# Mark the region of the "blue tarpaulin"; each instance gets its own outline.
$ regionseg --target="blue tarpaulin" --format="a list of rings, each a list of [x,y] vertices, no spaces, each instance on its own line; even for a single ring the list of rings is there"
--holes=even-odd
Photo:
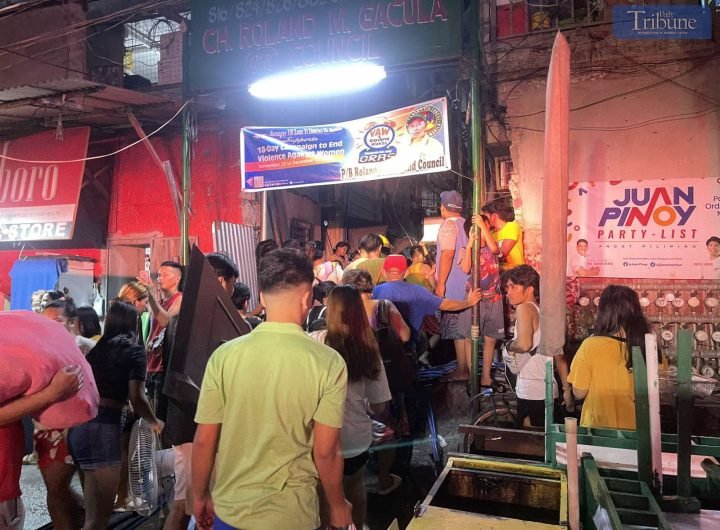
[[[11,310],[22,309],[30,310],[32,293],[38,290],[51,290],[55,288],[60,274],[60,267],[59,260],[55,258],[50,258],[46,259],[29,259],[16,261],[10,272],[11,284]]]

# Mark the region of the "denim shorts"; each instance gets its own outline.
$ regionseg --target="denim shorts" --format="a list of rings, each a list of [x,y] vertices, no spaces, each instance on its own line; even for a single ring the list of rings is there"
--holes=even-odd
[[[113,408],[100,406],[95,419],[82,425],[70,429],[68,435],[68,444],[71,455],[78,466],[83,470],[93,470],[106,467],[119,467],[121,463],[121,410]]]

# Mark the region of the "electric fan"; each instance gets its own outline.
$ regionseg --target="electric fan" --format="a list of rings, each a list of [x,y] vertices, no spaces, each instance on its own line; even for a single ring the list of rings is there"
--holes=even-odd
[[[147,516],[153,513],[158,508],[159,486],[158,467],[157,463],[159,443],[158,437],[146,421],[140,419],[132,426],[128,455],[128,482],[129,494],[135,511],[140,515]]]

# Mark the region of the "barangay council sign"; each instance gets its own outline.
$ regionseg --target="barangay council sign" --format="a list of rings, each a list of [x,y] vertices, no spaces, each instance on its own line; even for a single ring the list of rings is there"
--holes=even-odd
[[[613,36],[619,39],[712,39],[712,21],[711,8],[707,6],[691,5],[665,5],[655,6],[626,5],[613,7]]]
[[[446,171],[451,168],[448,152],[449,144],[446,100],[442,98],[356,120],[328,125],[289,127],[249,127],[241,129],[241,164],[242,184],[244,191],[256,191],[373,180]]]

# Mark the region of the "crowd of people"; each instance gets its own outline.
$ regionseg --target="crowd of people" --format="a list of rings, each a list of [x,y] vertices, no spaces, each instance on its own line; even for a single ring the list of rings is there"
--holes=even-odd
[[[433,347],[441,339],[452,341],[457,365],[443,378],[444,383],[467,382],[471,375],[471,307],[478,305],[483,349],[480,388],[500,391],[491,369],[500,350],[508,371],[515,375],[518,426],[544,426],[545,366],[553,363],[563,392],[555,385],[553,396],[569,405],[574,397],[585,400],[581,425],[634,429],[631,346],[641,345],[648,327],[632,289],[609,286],[601,297],[595,335],[583,343],[570,368],[562,355],[552,358],[536,353],[540,339],[539,274],[524,262],[522,232],[509,202],[500,200],[487,204],[479,215],[463,218],[463,199],[457,191],[441,193],[441,224],[436,245],[415,245],[393,255],[388,239],[373,232],[362,237],[354,254],[348,241],[336,243],[329,254],[321,242],[261,241],[256,249],[260,298],[253,301],[232,260],[219,252],[205,256],[246,326],[242,336],[221,346],[210,356],[200,390],[194,442],[175,446],[175,496],[165,529],[186,528],[193,513],[198,528],[279,528],[364,527],[366,520],[365,468],[372,452],[377,454],[378,495],[388,495],[401,486],[409,462],[390,442],[425,436],[414,386],[416,372],[431,363]],[[92,309],[77,308],[66,294],[53,292],[39,294],[34,309],[71,332],[92,369],[101,402],[96,419],[68,430],[49,430],[35,424],[35,455],[47,488],[47,506],[55,529],[104,529],[114,509],[132,509],[127,482],[127,445],[133,420],[142,418],[158,433],[163,431],[168,405],[163,389],[174,325],[182,305],[183,267],[168,260],[160,265],[155,281],[146,270],[124,285],[108,308],[103,327]],[[67,367],[27,405],[0,403],[0,433],[20,417],[72,394],[82,382],[77,372]],[[9,487],[2,476],[0,519],[8,528],[22,528],[18,489]],[[76,469],[83,478],[83,499],[70,486]],[[509,310],[514,311],[514,332],[507,337]],[[479,285],[472,289],[473,266],[478,268]],[[3,453],[3,469],[17,469]],[[471,255],[477,245],[480,258],[474,263]]]

